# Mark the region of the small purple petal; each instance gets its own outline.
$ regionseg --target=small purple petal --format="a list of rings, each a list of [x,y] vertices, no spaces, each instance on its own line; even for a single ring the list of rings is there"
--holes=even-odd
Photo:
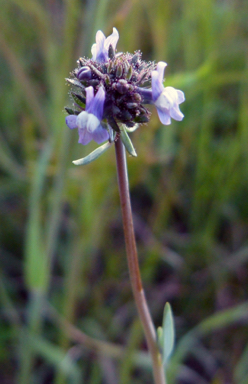
[[[99,62],[104,62],[108,61],[108,50],[110,45],[110,43],[115,51],[116,47],[119,38],[119,34],[116,28],[113,28],[113,32],[107,39],[105,36],[102,31],[99,30],[96,35],[96,43],[92,45],[91,51],[92,55],[92,59]]]
[[[145,104],[152,104],[153,102],[153,96],[152,89],[149,89],[137,87],[137,92],[141,95],[143,100],[141,101]]]
[[[92,86],[85,88],[86,94],[86,110],[87,112],[91,113],[92,105],[94,101],[94,88]]]
[[[82,111],[77,117],[77,123],[79,135],[79,143],[83,144],[84,145],[88,144],[92,139],[98,143],[99,144],[103,142],[104,141],[108,140],[109,136],[109,134],[107,130],[101,126],[100,121],[94,114],[86,112],[87,111]]]
[[[103,108],[105,100],[105,92],[103,88],[104,87],[100,87],[94,98],[94,100],[91,105],[89,112],[94,114],[99,120],[102,120],[103,114]]]
[[[159,75],[157,71],[152,71],[152,91],[153,101],[155,102],[163,91],[164,88],[163,85],[159,79]]]
[[[102,31],[99,30],[96,34],[96,56],[95,60],[98,61],[106,61],[105,58],[106,55],[104,51],[104,45],[106,38]]]
[[[113,28],[113,33],[109,36],[106,38],[105,43],[104,45],[107,52],[108,52],[109,47],[111,44],[114,50],[115,51],[117,43],[119,39],[119,34],[116,28]]]
[[[157,69],[159,80],[162,84],[163,83],[164,75],[164,70],[167,65],[167,63],[160,61],[162,62],[158,62],[157,67]]]
[[[107,130],[100,125],[99,125],[97,129],[96,128],[92,134],[92,136],[93,140],[99,144],[100,144],[105,141],[109,139],[109,134]]]
[[[178,106],[177,105],[173,107],[170,110],[170,115],[173,119],[177,121],[181,121],[184,117],[184,116],[181,111],[180,111]]]
[[[87,129],[80,129],[78,130],[79,136],[78,144],[79,143],[85,145],[87,145],[92,139],[92,134],[87,131]]]
[[[158,115],[160,120],[162,124],[167,125],[171,124],[171,119],[170,115],[169,110],[162,110],[157,108]]]
[[[68,115],[66,118],[66,122],[67,126],[71,129],[73,129],[77,128],[77,116],[75,115]]]
[[[184,93],[180,90],[176,90],[177,92],[178,100],[178,104],[180,104],[185,101],[185,97]]]

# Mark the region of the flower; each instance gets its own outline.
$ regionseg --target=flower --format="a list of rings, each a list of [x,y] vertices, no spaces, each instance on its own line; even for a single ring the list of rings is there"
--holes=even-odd
[[[79,136],[79,140],[78,142],[84,145],[88,144],[92,139],[99,144],[109,139],[109,134],[107,130],[101,125],[101,121],[103,116],[103,110],[105,99],[105,93],[103,88],[101,86],[94,97],[94,88],[91,86],[85,89],[86,93],[86,106],[85,111],[83,111],[77,115],[72,114],[66,117],[66,123],[70,129],[78,128]]]
[[[172,118],[178,121],[182,120],[184,116],[179,108],[179,104],[185,101],[185,97],[183,92],[172,87],[164,87],[163,84],[164,70],[167,65],[165,62],[158,62],[156,70],[152,71],[152,98],[155,105],[157,109],[158,115],[162,124],[167,125],[171,124],[171,118]]]
[[[109,36],[106,38],[102,31],[100,29],[96,34],[96,43],[92,45],[91,51],[92,55],[92,60],[99,62],[104,62],[108,61],[108,51],[111,44],[114,51],[115,51],[117,43],[119,39],[119,34],[116,28],[113,28],[113,33]]]
[[[133,53],[116,53],[116,47],[119,37],[117,29],[113,27],[113,32],[107,39],[101,30],[96,33],[96,43],[91,47],[92,58],[80,57],[77,62],[77,67],[71,73],[67,81],[72,87],[70,94],[74,101],[73,108],[65,107],[68,114],[66,123],[70,129],[78,128],[80,144],[87,145],[92,139],[99,144],[107,140],[110,142],[103,145],[103,150],[117,140],[121,140],[130,154],[136,156],[132,143],[128,135],[141,125],[149,122],[151,113],[145,104],[155,104],[161,122],[166,125],[171,124],[171,118],[181,121],[184,117],[179,108],[179,104],[185,100],[183,92],[170,87],[163,87],[163,81],[164,69],[167,64],[163,62],[158,63],[142,60],[142,55],[139,50]]]

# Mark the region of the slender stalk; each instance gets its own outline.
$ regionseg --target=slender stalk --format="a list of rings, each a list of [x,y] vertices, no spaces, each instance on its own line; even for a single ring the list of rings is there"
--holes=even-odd
[[[117,168],[118,180],[121,205],[127,256],[130,277],[132,289],[135,301],[140,319],[143,326],[149,352],[150,352],[152,360],[154,380],[155,384],[166,384],[165,375],[162,362],[162,357],[159,351],[156,340],[156,333],[148,307],[144,292],[140,272],[135,237],[134,233],[132,213],[130,200],[128,176],[127,171],[125,147],[119,138],[115,143]]]

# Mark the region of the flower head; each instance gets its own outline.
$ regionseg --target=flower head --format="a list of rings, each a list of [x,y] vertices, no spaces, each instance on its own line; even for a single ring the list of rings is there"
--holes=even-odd
[[[151,114],[145,104],[155,104],[161,122],[166,125],[171,123],[171,118],[182,121],[183,115],[179,109],[179,104],[184,101],[184,93],[171,87],[163,87],[163,81],[164,69],[167,64],[163,62],[156,63],[142,60],[142,55],[140,51],[133,53],[115,53],[116,47],[119,37],[118,31],[113,27],[113,33],[106,38],[101,30],[96,33],[96,42],[92,47],[92,58],[80,57],[77,63],[78,65],[67,81],[74,88],[70,93],[74,100],[73,109],[65,108],[69,115],[65,120],[70,129],[78,128],[79,136],[79,143],[86,144],[92,140],[101,143],[107,140],[111,142],[115,139],[121,139],[129,152],[134,155],[135,151],[127,133],[133,131],[140,125],[148,122]]]
[[[96,43],[92,45],[91,51],[92,55],[92,60],[100,62],[106,62],[108,59],[108,51],[111,44],[114,51],[115,51],[117,43],[119,39],[119,34],[116,28],[113,28],[113,33],[109,36],[106,38],[102,31],[99,30],[96,34]]]
[[[99,144],[109,139],[109,134],[106,128],[101,125],[101,121],[103,116],[103,109],[105,98],[105,92],[101,86],[98,91],[94,97],[94,88],[91,86],[85,89],[86,93],[86,106],[85,111],[80,112],[77,116],[75,115],[69,115],[66,119],[66,123],[70,129],[78,128],[79,136],[79,143],[86,145],[93,139],[95,141]]]
[[[157,110],[160,120],[163,124],[167,125],[171,124],[171,118],[172,118],[178,121],[182,120],[184,116],[180,110],[179,106],[185,99],[183,92],[172,87],[164,87],[163,84],[164,70],[167,65],[165,62],[158,62],[156,70],[152,71],[152,98]]]

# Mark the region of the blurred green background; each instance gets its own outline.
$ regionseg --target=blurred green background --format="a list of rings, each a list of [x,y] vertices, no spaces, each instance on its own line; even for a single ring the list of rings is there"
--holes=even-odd
[[[118,51],[134,51],[141,48],[145,60],[167,61],[166,84],[185,91],[186,100],[181,107],[185,119],[166,127],[161,125],[154,109],[151,121],[131,135],[139,157],[128,159],[131,194],[142,275],[148,301],[156,327],[161,325],[164,303],[169,300],[174,311],[177,337],[176,348],[168,370],[168,384],[248,384],[248,378],[248,267],[248,41],[248,2],[244,0],[45,0],[0,0],[0,207],[1,213],[0,236],[0,294],[1,306],[0,329],[0,384],[80,384],[152,383],[152,375],[142,329],[137,317],[128,276],[117,185],[114,150],[110,149],[97,161],[85,167],[72,166],[72,161],[89,153],[97,144],[77,145],[78,134],[65,126],[63,107],[70,104],[65,79],[74,67],[79,56],[91,56],[90,49],[98,29],[109,35],[114,25],[120,33]]]

